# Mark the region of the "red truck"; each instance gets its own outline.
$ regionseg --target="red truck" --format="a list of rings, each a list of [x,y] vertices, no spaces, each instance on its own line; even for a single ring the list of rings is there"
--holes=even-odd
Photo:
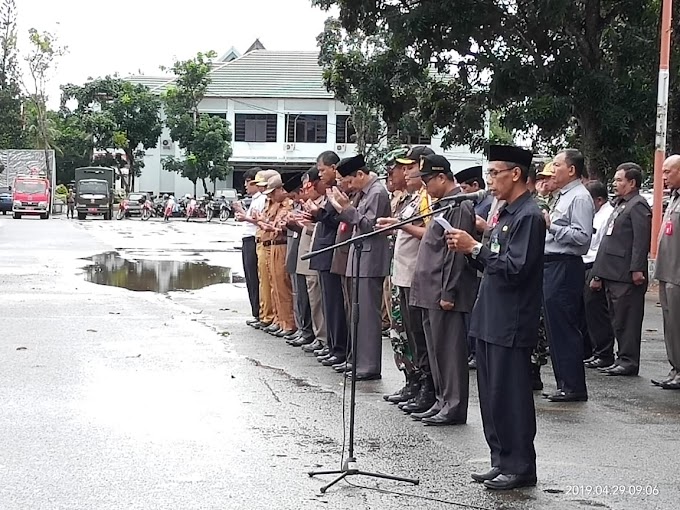
[[[24,215],[39,215],[41,219],[48,219],[50,215],[51,199],[51,194],[50,183],[46,176],[34,172],[32,175],[20,175],[15,178],[13,189],[13,203],[12,210],[14,219],[19,219]]]

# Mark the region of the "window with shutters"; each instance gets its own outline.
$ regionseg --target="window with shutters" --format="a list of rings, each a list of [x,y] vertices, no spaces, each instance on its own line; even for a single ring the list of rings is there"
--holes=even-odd
[[[327,116],[323,115],[306,115],[300,114],[298,115],[290,114],[286,116],[287,134],[286,142],[291,143],[326,143],[327,139]]]
[[[277,114],[235,114],[234,139],[237,142],[277,142]]]
[[[352,123],[350,115],[336,115],[336,143],[343,144],[356,143],[356,131]]]
[[[430,145],[431,143],[431,137],[426,136],[422,135],[408,135],[404,133],[400,133],[400,141],[404,144],[411,145],[409,146]]]

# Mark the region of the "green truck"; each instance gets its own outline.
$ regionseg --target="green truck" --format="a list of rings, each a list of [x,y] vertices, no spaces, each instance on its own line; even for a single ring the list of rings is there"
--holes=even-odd
[[[75,191],[76,209],[79,220],[84,220],[89,215],[102,215],[105,220],[111,220],[113,215],[113,204],[114,196],[113,192],[114,178],[114,169],[107,167],[84,167],[75,170]]]

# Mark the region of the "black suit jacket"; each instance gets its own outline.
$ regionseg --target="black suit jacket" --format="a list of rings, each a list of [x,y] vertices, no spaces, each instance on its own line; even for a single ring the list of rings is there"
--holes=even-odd
[[[637,191],[621,198],[605,227],[606,231],[600,245],[591,275],[607,280],[628,283],[632,283],[631,273],[640,271],[647,275],[648,271],[648,256],[651,238],[651,226],[652,214],[650,206]]]
[[[312,251],[314,251],[334,245],[338,228],[340,222],[337,212],[327,199],[325,204],[318,212],[315,219],[319,224],[316,230]],[[310,269],[320,271],[330,271],[332,263],[334,250],[330,250],[310,259]]]

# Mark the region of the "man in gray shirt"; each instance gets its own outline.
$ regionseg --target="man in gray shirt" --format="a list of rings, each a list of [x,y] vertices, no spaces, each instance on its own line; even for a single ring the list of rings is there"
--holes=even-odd
[[[588,251],[591,242],[594,211],[594,204],[589,192],[581,182],[585,167],[584,157],[577,149],[567,149],[557,154],[553,162],[556,183],[560,191],[557,201],[551,213],[544,212],[547,228],[545,247],[544,282],[543,287],[545,320],[557,390],[546,397],[553,402],[587,401],[587,393],[583,360],[583,338],[579,326],[582,322],[582,295],[585,282],[585,268],[582,258]]]

